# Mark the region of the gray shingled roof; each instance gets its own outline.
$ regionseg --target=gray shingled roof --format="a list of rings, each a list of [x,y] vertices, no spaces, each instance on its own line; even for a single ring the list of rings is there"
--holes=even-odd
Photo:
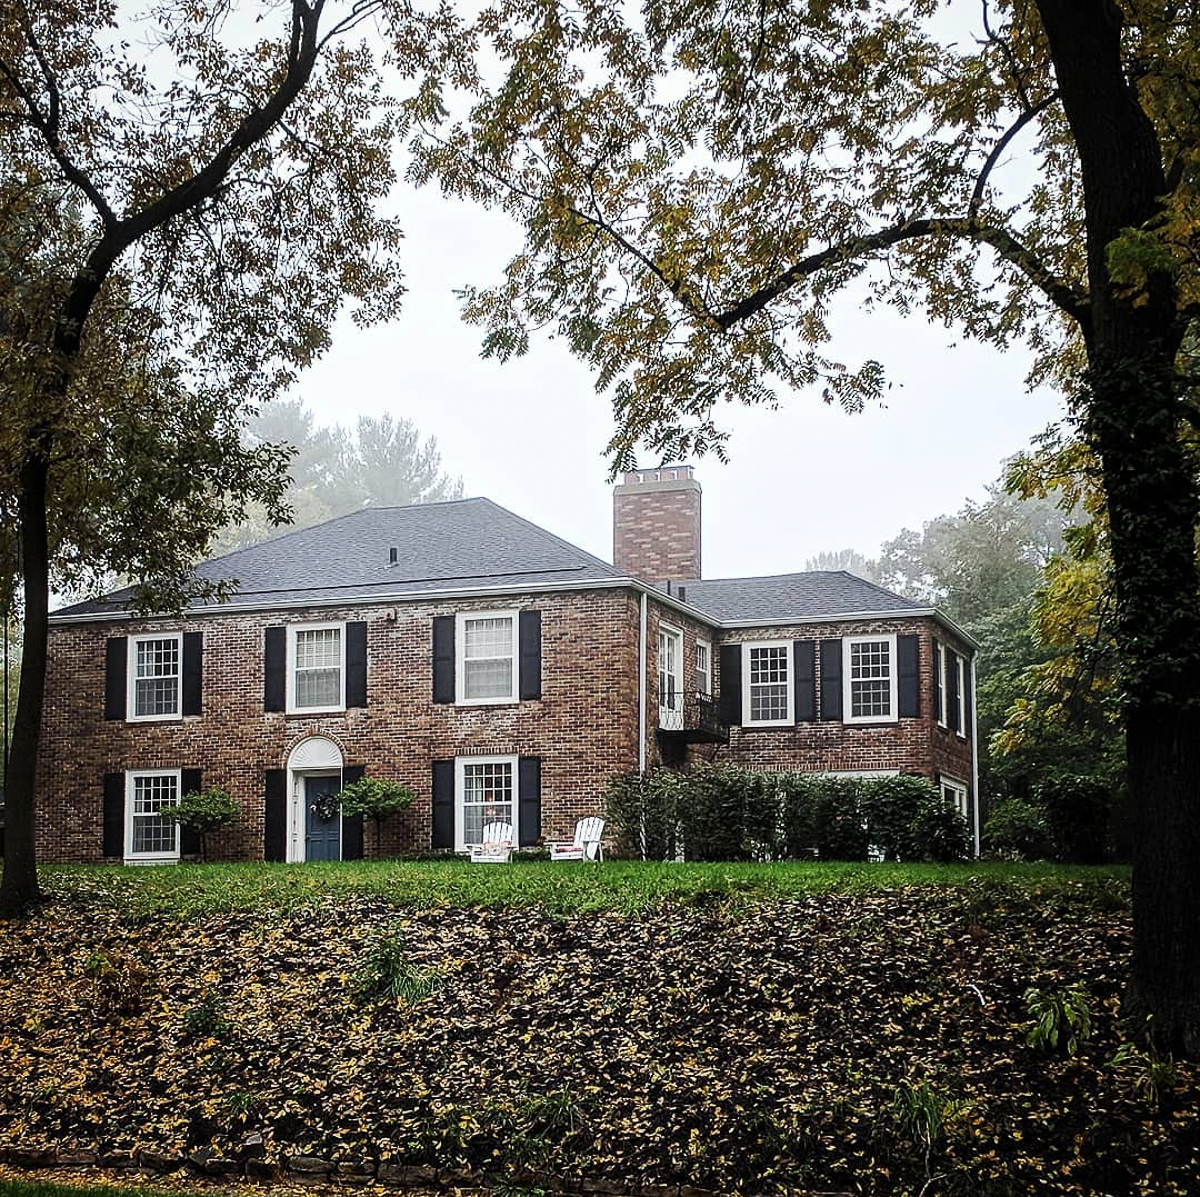
[[[404,507],[369,508],[202,563],[195,572],[207,580],[237,580],[237,588],[227,605],[231,609],[310,601],[315,605],[439,592],[556,586],[617,580],[625,576],[608,563],[572,545],[489,500],[480,498]],[[823,617],[920,609],[919,605],[844,571],[685,582],[685,601],[718,622],[747,621],[785,623]],[[58,616],[100,616],[124,612],[131,592],[124,589],[99,600],[80,603],[54,613]],[[397,563],[390,564],[390,549],[397,549]]]
[[[238,589],[227,605],[233,607],[312,599],[314,604],[387,595],[462,590],[588,582],[623,576],[613,567],[487,499],[475,498],[403,507],[368,508],[201,563],[195,573],[208,580],[237,579]],[[56,615],[114,614],[124,609],[131,592],[123,589],[97,601],[84,602],[58,611]],[[397,548],[397,563],[389,564],[390,548]]]
[[[922,610],[920,605],[845,571],[814,571],[759,577],[691,581],[671,587],[677,598],[683,590],[686,602],[710,614],[719,622],[758,620],[763,623],[785,623],[832,616]]]

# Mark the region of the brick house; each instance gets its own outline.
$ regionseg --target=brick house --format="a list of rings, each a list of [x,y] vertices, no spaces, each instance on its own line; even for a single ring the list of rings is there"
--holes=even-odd
[[[244,817],[212,845],[223,858],[297,861],[464,848],[479,839],[483,822],[502,815],[518,828],[521,844],[570,836],[576,818],[601,811],[606,780],[618,772],[713,758],[765,769],[854,774],[911,773],[931,779],[967,815],[976,834],[972,640],[941,615],[843,571],[715,580],[701,577],[699,485],[688,466],[628,473],[614,494],[614,564],[602,561],[485,499],[361,511],[201,564],[203,577],[237,579],[237,592],[226,603],[194,603],[179,617],[131,618],[122,592],[53,613],[39,777],[39,854],[44,861],[171,862],[196,847],[155,812],[192,788],[220,784],[238,800]],[[362,772],[403,781],[417,796],[412,808],[385,826],[382,843],[357,820],[336,817],[325,798]]]

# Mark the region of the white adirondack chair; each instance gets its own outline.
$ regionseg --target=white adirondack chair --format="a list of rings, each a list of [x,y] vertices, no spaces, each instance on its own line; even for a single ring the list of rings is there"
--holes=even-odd
[[[561,842],[549,844],[551,860],[584,860],[603,861],[603,847],[602,838],[606,820],[597,816],[591,816],[579,820],[575,826],[573,842],[567,843]]]
[[[496,821],[485,823],[482,833],[482,843],[470,846],[470,859],[472,863],[510,863],[513,847],[513,828],[511,823]]]

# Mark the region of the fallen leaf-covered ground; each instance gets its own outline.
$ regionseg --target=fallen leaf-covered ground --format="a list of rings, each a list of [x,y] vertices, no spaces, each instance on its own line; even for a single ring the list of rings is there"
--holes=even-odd
[[[407,907],[376,893],[340,893],[297,905],[173,915],[104,900],[71,883],[32,919],[0,924],[0,1146],[51,1145],[178,1156],[202,1146],[229,1154],[260,1133],[269,1159],[308,1155],[336,1161],[383,1160],[481,1172],[512,1189],[547,1174],[764,1192],[807,1186],[872,1194],[940,1194],[1195,1194],[1200,1192],[1200,1074],[1195,1066],[1118,1050],[1126,1034],[1117,1017],[1130,947],[1126,881],[1097,873],[1042,886],[1035,877],[992,875],[956,885],[783,897],[701,892],[637,909],[562,913],[539,905]],[[1053,995],[1082,984],[1092,1028],[1075,1055],[1027,1043],[1026,989]],[[382,936],[394,943],[409,998],[375,1000],[363,965]]]

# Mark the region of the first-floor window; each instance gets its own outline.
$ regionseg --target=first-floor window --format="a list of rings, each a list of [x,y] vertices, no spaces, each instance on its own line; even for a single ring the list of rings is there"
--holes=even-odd
[[[845,722],[895,721],[897,708],[896,700],[897,678],[895,663],[896,637],[892,635],[852,637],[846,639],[845,686]]]
[[[509,838],[516,840],[516,817],[515,794],[517,757],[490,757],[486,758],[457,758],[457,790],[459,807],[457,820],[458,836],[457,850],[461,851],[482,843],[484,827],[490,823],[503,823],[509,826]]]
[[[130,690],[128,709],[133,719],[157,720],[179,718],[181,710],[182,637],[179,633],[163,636],[134,636],[129,639],[130,666],[128,671]]]
[[[943,777],[941,783],[943,798],[947,806],[958,811],[969,823],[970,817],[968,794],[968,788],[966,784],[951,778]]]
[[[792,648],[791,641],[778,643],[746,644],[743,651],[744,723],[762,725],[785,725],[793,723],[790,666]]]
[[[162,816],[162,809],[178,805],[180,798],[180,771],[135,771],[128,774],[127,785],[127,800],[126,857],[130,859],[176,859],[179,855],[179,826],[176,821]]]

